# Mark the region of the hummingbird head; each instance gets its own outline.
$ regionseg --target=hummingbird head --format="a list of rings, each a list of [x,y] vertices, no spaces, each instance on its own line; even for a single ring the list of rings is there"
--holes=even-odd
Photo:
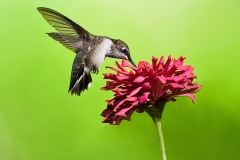
[[[136,67],[136,66],[132,59],[130,55],[130,51],[129,48],[126,43],[121,40],[111,40],[113,41],[113,45],[111,47],[110,54],[109,52],[108,57],[116,58],[121,59],[123,59],[129,61],[132,65]]]

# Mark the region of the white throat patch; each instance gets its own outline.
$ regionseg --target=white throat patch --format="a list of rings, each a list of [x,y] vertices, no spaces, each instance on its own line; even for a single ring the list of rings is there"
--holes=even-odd
[[[100,45],[95,48],[94,53],[91,54],[94,54],[90,57],[93,57],[89,60],[92,61],[89,63],[96,65],[94,66],[99,67],[103,62],[107,53],[108,55],[111,49],[111,47],[113,43],[110,39],[106,38],[104,38]]]

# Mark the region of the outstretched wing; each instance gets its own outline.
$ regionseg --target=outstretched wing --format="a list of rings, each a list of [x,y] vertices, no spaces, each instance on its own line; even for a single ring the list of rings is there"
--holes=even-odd
[[[71,44],[67,41],[58,33],[53,32],[51,33],[47,33],[48,35],[49,36],[55,40],[59,42],[67,48],[73,51],[73,52],[77,52],[76,48],[78,47],[76,46],[75,46],[72,44]]]
[[[58,12],[48,8],[42,7],[38,7],[37,9],[42,15],[45,20],[53,27],[59,32],[57,33],[48,33],[49,36],[63,44],[66,47],[71,50],[75,51],[76,53],[80,51],[83,45],[84,41],[89,41],[92,35],[82,27],[65,16]]]

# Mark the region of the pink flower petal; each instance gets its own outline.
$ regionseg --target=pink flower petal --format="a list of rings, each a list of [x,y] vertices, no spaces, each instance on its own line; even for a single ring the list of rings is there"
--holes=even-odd
[[[116,60],[116,64],[118,68],[125,72],[126,72],[128,71],[123,68],[125,67],[122,67]]]
[[[149,67],[150,69],[150,64],[149,63],[144,61],[140,61],[138,64],[139,69],[146,69],[144,68]],[[142,71],[141,70],[141,72],[142,72]]]
[[[132,91],[129,95],[130,97],[133,96],[139,92],[142,88],[142,86],[139,87]]]
[[[125,99],[127,100],[125,101],[129,101],[132,102],[137,100],[137,97],[129,97]]]
[[[185,93],[187,94],[176,95],[179,96],[187,96],[191,98],[193,103],[195,103],[196,100],[194,99],[196,99],[194,95],[190,93]]]
[[[166,78],[163,76],[158,76],[158,77],[162,84],[165,84],[166,82]]]
[[[171,55],[169,55],[167,60],[164,66],[164,68],[170,67],[169,66],[173,60],[171,57]]]
[[[130,78],[127,76],[116,76],[116,80],[119,81],[125,80]]]
[[[117,72],[118,73],[120,73],[124,75],[128,75],[129,73],[127,71],[125,72],[121,70],[111,67],[105,67]]]
[[[116,117],[115,115],[113,122],[111,123],[117,125],[120,124],[123,119],[125,119],[129,121],[130,121],[130,118],[132,114],[135,110],[136,109],[131,109],[127,111],[126,110],[124,116],[118,116],[116,113]]]
[[[141,103],[145,103],[149,100],[148,95],[149,97],[150,92],[147,92],[143,94],[140,98],[139,102]]]
[[[185,88],[181,91],[184,91],[186,93],[195,93],[200,90],[202,86],[192,86],[189,85],[185,86]]]
[[[132,106],[130,107],[121,109],[121,111],[120,111],[115,114],[116,116],[127,117],[127,113],[125,112],[127,112],[133,108]]]
[[[166,84],[162,82],[164,82],[163,78],[159,78],[161,77],[160,76],[156,77],[153,81],[152,86],[155,86],[153,87],[152,88],[152,94],[155,100],[158,99],[158,98],[160,95],[164,87],[164,84]]]
[[[118,103],[114,108],[113,110],[114,112],[118,111],[120,106],[125,102],[125,99],[124,99]]]
[[[129,63],[125,60],[122,60],[122,66],[124,67],[128,67],[134,70],[137,70],[137,68],[133,66],[133,65]]]
[[[181,76],[174,76],[172,77],[167,77],[166,80],[168,82],[177,82],[185,78]]]
[[[140,83],[144,81],[147,77],[139,76],[132,82],[139,83]]]
[[[148,90],[151,89],[151,86],[149,82],[147,82],[143,84],[143,88],[144,90]]]
[[[158,69],[157,68],[157,64],[158,58],[157,58],[153,56],[152,57],[152,65],[154,70]]]
[[[135,106],[139,104],[139,101],[137,100],[133,102],[132,101],[132,106]]]
[[[157,64],[157,68],[159,69],[163,69],[162,68],[164,65],[164,56],[161,56],[159,63]]]
[[[177,69],[179,69],[184,71],[184,74],[183,72],[182,76],[186,76],[191,74],[194,69],[193,67],[189,66],[182,66]]]
[[[174,89],[180,88],[184,88],[184,86],[178,83],[170,83],[169,85]]]

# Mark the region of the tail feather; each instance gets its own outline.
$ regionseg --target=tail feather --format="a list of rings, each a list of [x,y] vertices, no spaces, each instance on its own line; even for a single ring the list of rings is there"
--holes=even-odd
[[[80,77],[79,78],[75,83],[73,87],[70,86],[69,91],[71,94],[71,95],[75,94],[79,96],[80,96],[81,92],[83,92],[83,91],[88,89],[89,86],[92,82],[92,78],[90,73],[84,72],[82,76]]]

